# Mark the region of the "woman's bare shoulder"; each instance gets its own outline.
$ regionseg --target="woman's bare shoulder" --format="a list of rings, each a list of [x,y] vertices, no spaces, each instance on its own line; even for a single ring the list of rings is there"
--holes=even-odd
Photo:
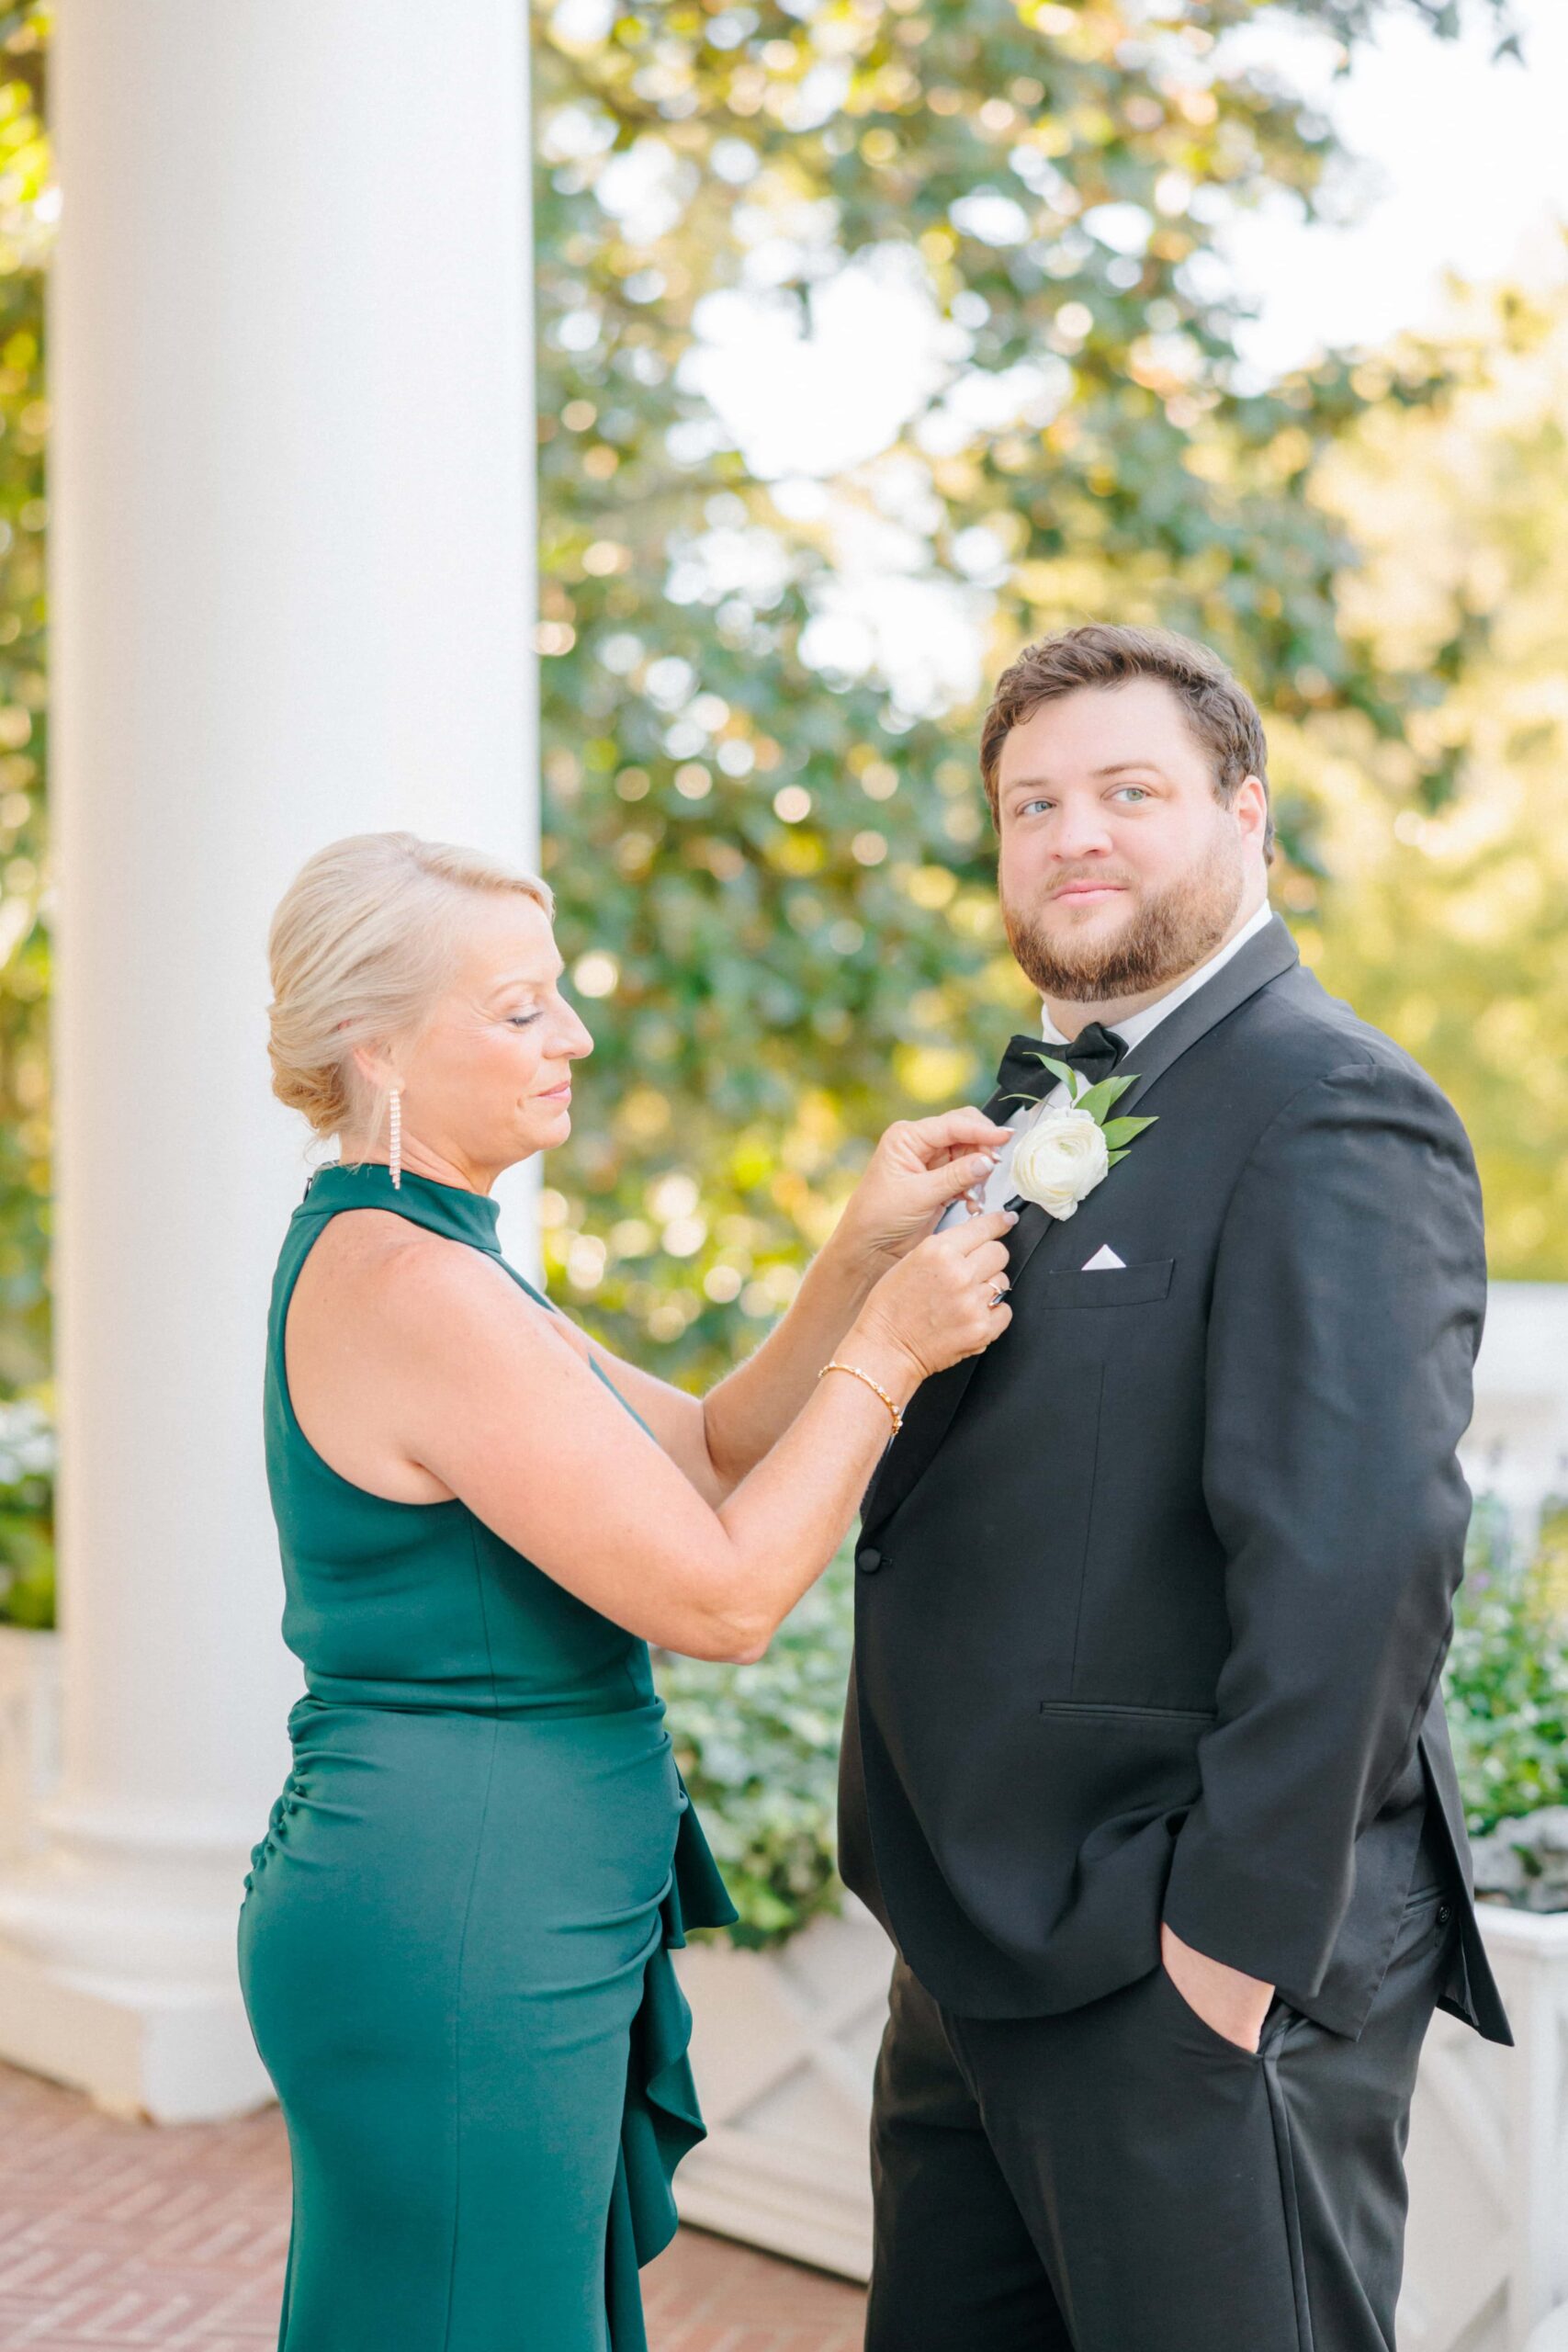
[[[367,1208],[333,1217],[318,1238],[300,1271],[289,1321],[329,1327],[339,1339],[349,1334],[367,1342],[379,1339],[405,1339],[416,1329],[429,1343],[449,1329],[473,1329],[475,1319],[506,1315],[510,1288],[471,1246],[431,1231],[391,1211]]]
[[[316,1288],[331,1287],[343,1293],[361,1289],[367,1295],[394,1293],[411,1269],[439,1266],[446,1258],[454,1261],[474,1254],[464,1246],[434,1233],[394,1212],[367,1207],[333,1216],[319,1236],[300,1270],[300,1286],[314,1273]]]
[[[311,1305],[340,1329],[349,1326],[365,1338],[403,1341],[418,1337],[426,1361],[447,1340],[458,1348],[489,1339],[509,1346],[535,1340],[547,1347],[567,1345],[586,1363],[590,1360],[587,1340],[568,1318],[534,1300],[502,1263],[468,1243],[433,1231],[390,1211],[367,1209],[332,1221],[308,1259],[300,1279],[321,1260]]]

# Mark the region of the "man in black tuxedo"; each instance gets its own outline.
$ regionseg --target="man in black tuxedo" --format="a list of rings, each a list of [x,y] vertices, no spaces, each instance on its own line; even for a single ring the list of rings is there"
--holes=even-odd
[[[872,2134],[877,2211],[867,2352],[1389,2352],[1401,2271],[1407,2111],[1422,2037],[1438,2003],[1496,2041],[1511,2038],[1474,1923],[1463,1821],[1438,1690],[1470,1506],[1454,1450],[1467,1424],[1486,1288],[1479,1187],[1465,1134],[1446,1099],[1410,1057],[1320,989],[1267,901],[1271,825],[1259,716],[1218,658],[1179,638],[1095,625],[1033,646],[1003,676],[984,729],[981,764],[998,832],[1000,898],[1013,955],[1043,999],[1044,1041],[1014,1039],[989,1110],[1016,1127],[983,1205],[1036,1190],[1010,1237],[1010,1328],[991,1349],[925,1383],[869,1489],[858,1554],[856,1655],[842,1766],[841,1867],[898,1947]],[[1068,1100],[1035,1056],[1052,1050],[1088,1078],[1132,1077],[1113,1114],[1152,1120],[1100,1182],[1095,1154],[1053,1162],[1028,1130]]]

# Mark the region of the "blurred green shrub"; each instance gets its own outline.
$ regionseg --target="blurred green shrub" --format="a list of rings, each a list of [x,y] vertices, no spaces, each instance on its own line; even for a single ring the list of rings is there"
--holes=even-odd
[[[1566,1512],[1549,1510],[1539,1552],[1527,1560],[1517,1558],[1504,1513],[1485,1498],[1479,1498],[1472,1523],[1467,1573],[1457,1604],[1455,1633],[1445,1677],[1450,1730],[1470,1832],[1483,1837],[1503,1822],[1568,1802],[1568,1629],[1553,1602],[1551,1569]]]
[[[750,1949],[779,1944],[818,1915],[839,1907],[834,1831],[839,1747],[852,1632],[852,1575],[849,1547],[791,1615],[761,1661],[725,1667],[664,1654],[659,1661],[659,1683],[669,1702],[676,1758],[740,1917],[729,1939]]]
[[[57,1453],[53,1424],[45,1405],[35,1397],[0,1403],[0,1623],[43,1629],[54,1624],[55,1581],[54,1496]]]

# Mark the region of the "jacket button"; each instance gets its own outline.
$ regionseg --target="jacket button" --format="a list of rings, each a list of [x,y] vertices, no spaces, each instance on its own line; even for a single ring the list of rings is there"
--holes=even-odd
[[[1445,1901],[1438,1906],[1436,1917],[1438,1925],[1446,1926],[1452,1917],[1452,1906],[1449,1902]]]
[[[857,1554],[857,1565],[862,1572],[868,1574],[876,1572],[883,1566],[883,1555],[880,1550],[874,1546],[865,1546]]]

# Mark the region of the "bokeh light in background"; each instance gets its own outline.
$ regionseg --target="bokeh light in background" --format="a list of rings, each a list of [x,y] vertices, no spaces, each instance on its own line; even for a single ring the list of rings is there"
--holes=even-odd
[[[1550,101],[1568,31],[1549,0],[1460,9],[1453,40],[1416,5],[931,5],[914,0],[659,10],[564,0],[538,20],[547,821],[566,952],[615,958],[572,1144],[554,1166],[547,1260],[607,1337],[697,1381],[753,1342],[888,1116],[986,1092],[997,1043],[1030,1009],[999,933],[973,744],[986,681],[1023,638],[1091,613],[1171,622],[1221,645],[1265,705],[1285,850],[1274,892],[1319,973],[1424,1057],[1477,1136],[1500,1276],[1568,1274],[1568,1122],[1553,909],[1563,827],[1545,785],[1563,752],[1548,650],[1564,592],[1523,523],[1562,501],[1552,438],[1568,166]],[[649,1196],[673,1172],[697,1185],[707,1232],[688,1254],[668,1249]],[[1472,301],[1443,292],[1450,261],[1489,281]],[[1500,289],[1512,277],[1536,288],[1528,317]],[[1516,25],[1529,62],[1497,52]]]

